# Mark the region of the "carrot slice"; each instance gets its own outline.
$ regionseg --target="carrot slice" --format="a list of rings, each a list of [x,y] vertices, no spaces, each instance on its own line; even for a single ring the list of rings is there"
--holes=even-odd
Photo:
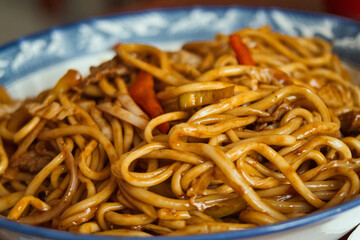
[[[129,91],[130,95],[137,104],[152,118],[154,118],[165,113],[157,98],[154,89],[154,80],[151,74],[144,71],[140,71],[139,75],[138,75],[136,80],[131,87]],[[161,133],[167,133],[170,126],[168,122],[161,124],[157,127]]]
[[[251,55],[251,53],[247,46],[245,45],[240,36],[241,35],[235,34],[231,34],[229,37],[229,41],[232,48],[235,53],[239,64],[242,65],[249,65],[253,66],[256,64],[255,63]]]

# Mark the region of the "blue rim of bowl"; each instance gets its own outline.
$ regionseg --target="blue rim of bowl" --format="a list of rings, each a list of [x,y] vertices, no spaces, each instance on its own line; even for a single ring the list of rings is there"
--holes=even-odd
[[[234,239],[243,239],[267,235],[302,227],[328,219],[331,217],[344,212],[360,205],[360,198],[344,203],[336,207],[316,213],[312,214],[308,216],[282,222],[275,224],[258,227],[249,229],[216,233],[182,236],[160,237],[145,237],[140,239],[148,239],[160,238],[165,240],[176,239],[185,239],[202,240],[205,238],[208,240],[216,240],[221,239],[225,240]],[[21,224],[4,218],[0,218],[0,228],[14,232],[29,235],[29,236],[63,240],[65,239],[70,240],[92,240],[107,239],[112,240],[117,239],[130,240],[139,239],[138,237],[126,237],[98,236],[94,235],[78,234],[50,229]]]
[[[242,239],[267,235],[302,227],[315,223],[328,220],[332,217],[356,207],[360,205],[360,198],[356,198],[332,208],[302,217],[274,224],[249,229],[216,233],[184,236],[161,237],[161,239],[167,240],[172,239],[186,239],[203,240],[205,237],[207,240],[228,239]],[[91,18],[61,25],[23,37],[0,46],[0,52],[6,49],[19,44],[22,40],[34,40],[52,31],[70,28],[77,26],[84,23],[89,23],[94,21],[110,19],[116,17],[125,18],[131,16],[141,15],[145,13],[160,12],[169,12],[183,10],[201,9],[208,10],[214,10],[219,9],[223,10],[233,8],[241,10],[253,11],[262,10],[267,11],[276,10],[285,13],[290,13],[302,16],[314,16],[327,18],[353,24],[358,25],[360,30],[360,23],[354,20],[339,16],[325,13],[320,13],[287,9],[275,7],[256,7],[248,6],[231,5],[227,6],[200,6],[188,7],[160,8],[145,10],[134,11],[118,14],[113,14]],[[92,240],[107,239],[111,240],[118,239],[140,239],[135,237],[110,236],[79,234],[55,230],[46,228],[27,225],[12,221],[1,216],[0,219],[0,228],[14,233],[23,234],[30,237],[36,237],[61,240],[65,239],[72,240]],[[157,237],[144,237],[143,239],[153,239]]]

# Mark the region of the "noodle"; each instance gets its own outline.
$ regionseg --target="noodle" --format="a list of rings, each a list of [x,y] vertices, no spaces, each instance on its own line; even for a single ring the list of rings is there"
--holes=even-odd
[[[89,76],[83,77],[75,70],[69,70],[58,82],[54,88],[27,100],[0,99],[0,214],[21,223],[86,234],[128,236],[183,235],[238,230],[271,224],[303,216],[338,205],[359,195],[360,185],[358,174],[360,170],[360,89],[353,85],[337,56],[332,55],[330,45],[323,40],[315,38],[292,37],[272,32],[267,26],[257,29],[243,29],[232,34],[233,44],[226,35],[218,34],[214,40],[187,43],[179,51],[165,52],[151,46],[133,43],[117,45],[114,59],[91,68]],[[139,89],[131,88],[136,82]]]

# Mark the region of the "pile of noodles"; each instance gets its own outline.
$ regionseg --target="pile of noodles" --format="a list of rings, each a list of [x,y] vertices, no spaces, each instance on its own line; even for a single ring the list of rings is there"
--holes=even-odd
[[[360,146],[359,129],[360,124],[359,89],[352,84],[338,57],[332,54],[328,43],[318,38],[292,37],[273,32],[267,26],[259,29],[244,29],[237,32],[248,47],[257,66],[239,65],[226,35],[218,34],[214,40],[187,43],[179,51],[165,52],[151,46],[136,44],[117,45],[114,59],[92,68],[88,76],[82,77],[76,70],[69,70],[53,89],[40,93],[37,97],[13,101],[2,89],[0,111],[0,211],[2,215],[17,222],[66,231],[93,234],[135,236],[180,235],[246,229],[300,217],[335,206],[359,195]],[[166,113],[151,120],[129,95],[129,89],[142,69],[154,77],[156,95]],[[185,94],[222,89],[233,86],[234,95],[203,106],[185,109],[178,108],[179,97]],[[170,131],[162,134],[156,127],[165,122],[170,122]]]

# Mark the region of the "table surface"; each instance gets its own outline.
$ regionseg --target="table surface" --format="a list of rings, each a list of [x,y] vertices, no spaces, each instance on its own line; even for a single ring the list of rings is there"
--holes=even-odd
[[[326,12],[326,8],[321,0],[303,0],[299,1],[291,0],[240,0],[236,1],[232,0],[179,0],[175,1],[163,0],[78,0],[74,1],[64,0],[36,0],[18,1],[0,0],[0,30],[3,34],[0,34],[0,45],[26,35],[46,29],[50,28],[54,26],[79,20],[111,13],[117,13],[142,10],[154,8],[163,8],[184,6],[205,5],[226,5],[235,4],[249,6],[272,6],[295,9],[320,12]]]
[[[213,5],[228,5],[235,4],[247,6],[257,6],[276,7],[289,8],[293,9],[310,11],[321,12],[327,12],[324,2],[320,0],[304,0],[300,1],[286,0],[270,0],[272,1],[264,0],[243,0],[239,1],[229,0],[179,0],[175,1],[161,0],[144,0],[140,1],[136,1],[132,3],[116,8],[111,12],[121,12],[137,10],[141,10],[150,8],[175,7],[184,6],[205,5],[209,6]]]

